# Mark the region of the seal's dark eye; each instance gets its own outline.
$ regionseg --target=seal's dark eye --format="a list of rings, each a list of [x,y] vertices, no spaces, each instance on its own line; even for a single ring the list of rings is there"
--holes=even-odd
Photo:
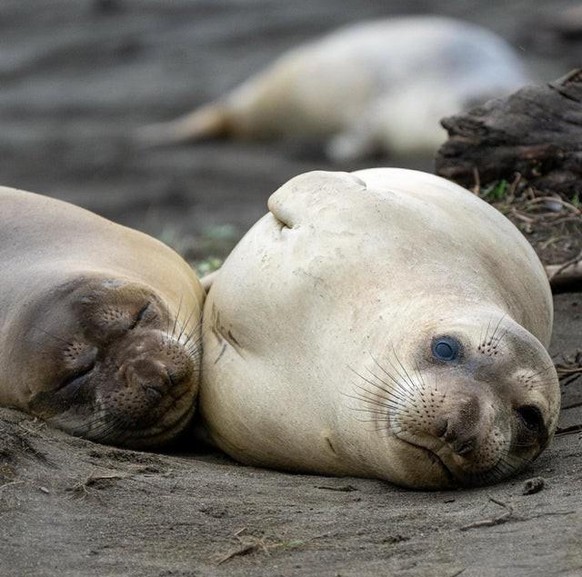
[[[440,361],[452,361],[458,358],[461,350],[461,346],[458,340],[454,338],[444,336],[446,337],[439,337],[433,340],[432,347],[432,353],[434,358]]]

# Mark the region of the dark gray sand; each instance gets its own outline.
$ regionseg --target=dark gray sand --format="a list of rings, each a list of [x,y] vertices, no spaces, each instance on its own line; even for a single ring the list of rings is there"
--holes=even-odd
[[[501,576],[573,576],[582,575],[582,432],[558,436],[550,449],[519,477],[492,487],[460,491],[424,493],[404,491],[377,481],[284,474],[241,466],[216,453],[202,451],[165,455],[123,451],[72,438],[15,412],[0,410],[0,575],[8,577],[129,576],[143,577],[246,576]],[[548,15],[571,3],[535,1],[384,1],[120,0],[2,0],[0,7],[0,183],[70,200],[122,223],[153,233],[193,258],[222,255],[264,210],[267,196],[292,175],[315,168],[353,169],[362,166],[331,166],[318,151],[291,144],[204,143],[197,146],[141,151],[131,146],[129,135],[143,124],[174,118],[237,84],[290,46],[347,22],[385,15],[434,11],[486,24],[520,46],[535,75],[546,82],[567,73],[581,53],[580,45],[564,45],[543,30]],[[557,295],[553,353],[558,361],[570,358],[582,348],[582,294]],[[582,378],[565,384],[560,427],[582,424]],[[393,160],[381,158],[367,164],[413,166],[431,170],[430,159]],[[525,482],[538,477],[544,480],[540,492],[524,495]]]

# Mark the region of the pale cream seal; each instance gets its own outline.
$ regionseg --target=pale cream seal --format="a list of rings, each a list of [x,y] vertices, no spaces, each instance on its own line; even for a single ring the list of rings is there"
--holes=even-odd
[[[467,22],[438,16],[409,16],[359,23],[339,30],[284,54],[269,67],[224,96],[173,122],[150,126],[140,131],[140,142],[154,144],[224,136],[244,139],[313,138],[327,141],[326,149],[329,156],[339,161],[363,157],[379,151],[391,154],[433,153],[446,140],[446,132],[440,125],[440,119],[492,98],[509,94],[528,82],[528,76],[517,54],[507,42],[489,30]]]
[[[555,431],[560,401],[557,375],[547,350],[552,328],[552,297],[543,266],[524,237],[501,213],[461,187],[434,175],[402,169],[374,169],[351,173],[312,172],[294,178],[270,196],[268,213],[242,239],[214,278],[205,305],[203,339],[204,352],[200,410],[213,441],[233,457],[245,463],[294,471],[382,478],[407,487],[434,488],[495,482],[523,468],[545,448]]]

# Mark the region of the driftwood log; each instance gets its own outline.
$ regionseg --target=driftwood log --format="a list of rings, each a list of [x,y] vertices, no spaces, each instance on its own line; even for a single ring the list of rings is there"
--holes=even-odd
[[[435,164],[438,174],[468,187],[503,180],[513,181],[517,172],[533,187],[542,191],[560,193],[571,199],[582,196],[582,70],[578,69],[559,80],[546,85],[525,87],[507,98],[493,100],[467,113],[446,118],[441,121],[450,138],[438,151]]]
[[[435,163],[436,173],[469,188],[480,189],[501,181],[521,183],[545,198],[561,198],[569,203],[574,215],[569,218],[572,228],[571,247],[579,254],[557,263],[545,261],[546,269],[554,290],[582,290],[582,212],[579,208],[582,197],[582,69],[577,69],[561,79],[546,85],[526,87],[506,98],[493,100],[466,113],[442,119],[442,124],[448,132],[450,138],[438,151]]]

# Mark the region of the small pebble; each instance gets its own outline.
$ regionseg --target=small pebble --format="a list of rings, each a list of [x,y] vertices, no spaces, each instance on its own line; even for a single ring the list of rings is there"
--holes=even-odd
[[[553,212],[560,212],[563,208],[563,204],[558,201],[553,200],[549,200],[544,203],[544,207]]]
[[[544,478],[540,477],[534,477],[524,482],[522,489],[522,495],[528,495],[536,493],[540,491],[544,488],[545,484]]]

